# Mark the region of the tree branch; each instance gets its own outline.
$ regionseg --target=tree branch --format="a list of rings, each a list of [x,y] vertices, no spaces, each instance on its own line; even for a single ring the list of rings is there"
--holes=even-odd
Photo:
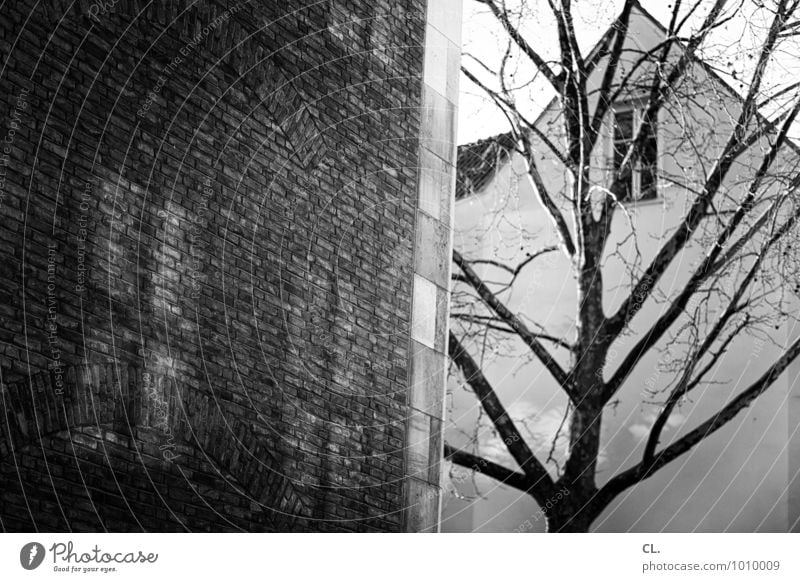
[[[485,325],[492,329],[502,332],[517,335],[513,329],[495,324],[494,322],[499,321],[496,317],[475,315],[466,313],[451,313],[452,318],[480,325]],[[560,338],[547,334],[541,333],[534,333],[535,337],[555,344],[567,350],[572,350],[573,346],[564,340]]]
[[[517,472],[506,468],[496,463],[487,460],[481,457],[465,451],[457,449],[446,443],[444,446],[444,457],[457,465],[485,475],[505,484],[513,487],[525,493],[529,493],[530,483],[526,475]]]
[[[522,134],[521,137],[525,151],[525,159],[528,166],[528,174],[533,183],[534,189],[542,206],[547,213],[554,225],[556,233],[560,240],[566,254],[571,258],[576,255],[577,250],[565,218],[549,194],[537,166],[535,162],[535,151],[529,138],[526,134]]]
[[[491,89],[479,79],[468,69],[462,65],[461,70],[464,75],[491,98],[499,108],[506,110],[507,115],[515,118],[527,130],[535,134],[548,148],[553,155],[566,166],[570,169],[571,163],[566,157],[556,146],[548,136],[543,132],[532,122],[522,115],[508,97],[497,92]],[[524,128],[519,128],[520,132]],[[480,63],[476,58],[475,60]]]
[[[656,419],[650,432],[643,455],[643,463],[646,465],[652,462],[655,456],[655,451],[660,441],[660,436],[671,415],[672,411],[679,401],[695,387],[700,382],[692,382],[691,377],[696,365],[716,340],[727,322],[737,310],[737,297],[730,304],[728,309],[718,321],[711,333],[707,336],[702,345],[694,355],[682,374],[679,382],[671,392],[662,410]],[[714,365],[732,342],[747,324],[748,319],[746,315],[744,322],[739,325],[733,333],[729,335],[698,376],[700,378]],[[748,285],[744,284],[739,287],[743,291]],[[738,298],[742,294],[737,294]]]
[[[598,135],[604,118],[611,104],[609,97],[614,78],[616,74],[622,51],[627,35],[630,16],[635,0],[626,0],[625,4],[620,15],[615,22],[613,26],[615,41],[605,70],[598,97],[597,105],[590,125],[591,137],[591,143],[594,144]]]
[[[523,269],[538,257],[551,252],[558,250],[558,248],[554,246],[548,246],[528,256],[513,269],[505,264],[495,260],[489,259],[481,259],[470,261],[470,264],[485,264],[493,266],[505,271],[510,274],[512,278],[508,285],[510,286]]]
[[[716,21],[728,0],[716,0],[705,20],[699,32],[691,37],[687,43],[684,52],[664,83],[660,74],[654,74],[644,119],[656,120],[661,108],[665,102],[669,93],[676,85],[694,61],[696,51],[713,28]],[[636,136],[632,141],[609,190],[614,198],[619,199],[624,191],[625,185],[629,179],[647,137],[647,124],[641,124]],[[607,215],[613,211],[614,206],[611,199],[606,199],[601,212],[601,223],[607,224],[609,219]],[[658,63],[657,71],[661,69],[666,63],[671,43],[665,42]],[[673,11],[673,22],[676,13]]]
[[[547,350],[539,342],[534,335],[520,319],[509,310],[488,288],[463,257],[454,248],[453,253],[453,260],[458,265],[468,282],[475,290],[483,301],[501,320],[512,328],[537,357],[556,380],[565,392],[572,398],[572,392],[568,384],[568,376]]]
[[[495,427],[509,452],[517,463],[531,480],[530,489],[542,495],[545,500],[553,490],[553,482],[548,472],[542,465],[528,446],[500,401],[493,388],[483,374],[480,368],[451,331],[449,335],[448,349],[450,358],[459,368]]]
[[[780,12],[785,6],[786,0],[782,0],[779,10],[772,22],[769,33],[760,53],[759,60],[751,85],[736,124],[701,192],[695,199],[686,216],[674,233],[659,251],[629,296],[623,302],[616,314],[609,319],[609,329],[612,334],[620,332],[628,320],[628,311],[634,302],[640,302],[648,297],[655,285],[690,238],[692,234],[705,216],[708,209],[731,167],[738,156],[775,127],[774,123],[769,123],[745,138],[747,127],[757,113],[755,106],[757,94],[763,80],[767,61],[777,39],[777,34],[783,25],[784,16]],[[797,114],[797,106],[787,115],[792,121]],[[779,138],[775,145],[782,146],[785,139],[785,131],[783,137]],[[724,0],[717,0],[717,6],[725,5]],[[647,114],[652,118],[652,102]],[[784,131],[789,129],[784,121]]]
[[[545,77],[556,90],[560,93],[563,79],[554,72],[546,62],[528,43],[517,29],[511,22],[506,11],[497,6],[493,0],[475,0],[478,2],[486,5],[490,10],[522,52],[531,60],[536,67]]]
[[[783,355],[754,383],[713,416],[654,456],[649,463],[642,462],[612,478],[599,492],[593,503],[600,508],[607,506],[619,493],[651,476],[658,470],[683,454],[724,426],[745,409],[773,383],[797,357],[800,353],[800,338],[794,341]]]
[[[619,388],[644,355],[661,337],[680,315],[692,295],[714,270],[724,246],[753,206],[759,189],[769,169],[775,160],[800,109],[800,99],[786,120],[778,136],[763,159],[749,188],[747,194],[726,226],[718,236],[715,243],[682,290],[664,313],[630,351],[606,386],[606,399],[610,399]],[[686,243],[701,219],[687,216],[679,229],[685,239],[681,238],[670,246],[670,241],[661,250],[648,269],[616,314],[610,318],[609,327],[613,333],[618,333],[630,320],[632,316],[628,311],[633,300],[640,306],[651,292],[658,280],[679,250]]]

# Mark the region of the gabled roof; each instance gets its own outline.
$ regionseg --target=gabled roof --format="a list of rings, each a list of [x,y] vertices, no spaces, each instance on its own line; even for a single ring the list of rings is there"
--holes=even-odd
[[[511,157],[516,145],[510,132],[506,132],[466,144],[458,146],[457,169],[456,200],[460,200],[480,191]],[[702,66],[707,74],[714,79],[736,99],[742,99],[741,95],[718,73],[707,62],[695,56],[694,61]],[[667,34],[667,28],[642,6],[638,0],[633,0],[633,7],[662,33]],[[591,59],[608,36],[614,32],[613,23],[600,38],[586,58]],[[555,97],[541,112],[534,123],[538,123],[541,118],[552,106],[559,97]],[[791,139],[786,139],[786,145],[800,155],[800,146]]]
[[[456,201],[465,198],[479,192],[487,185],[492,177],[511,159],[511,155],[517,146],[512,136],[512,132],[505,132],[457,147],[457,162]],[[587,59],[593,58],[602,44],[615,29],[611,24],[587,55]],[[667,31],[652,15],[642,8],[638,0],[634,0],[633,7],[639,9],[642,14],[657,25],[661,31]],[[541,112],[534,123],[538,123],[539,119],[553,104],[557,100],[556,96]]]

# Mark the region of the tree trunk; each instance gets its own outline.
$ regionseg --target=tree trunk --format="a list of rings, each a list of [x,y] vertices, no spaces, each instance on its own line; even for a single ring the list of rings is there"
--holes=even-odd
[[[576,503],[568,497],[558,502],[558,505],[551,510],[546,517],[547,529],[547,533],[587,533],[594,517],[587,508],[587,505],[581,502]]]

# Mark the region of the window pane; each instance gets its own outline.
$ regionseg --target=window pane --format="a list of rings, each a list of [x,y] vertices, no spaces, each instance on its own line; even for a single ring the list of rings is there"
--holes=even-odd
[[[615,117],[614,148],[614,167],[615,175],[619,170],[633,138],[634,124],[634,114],[633,110],[617,111]],[[634,177],[632,172],[626,183],[625,191],[622,196],[621,201],[627,200],[631,198],[633,194],[633,185]]]
[[[634,126],[634,119],[633,110],[629,110],[625,111],[620,111],[616,113],[615,141],[620,140],[630,141],[632,139]]]
[[[647,137],[643,144],[640,159],[640,188],[639,199],[651,199],[656,197],[657,191],[658,146],[657,137],[657,125],[654,120],[644,120],[646,133]]]

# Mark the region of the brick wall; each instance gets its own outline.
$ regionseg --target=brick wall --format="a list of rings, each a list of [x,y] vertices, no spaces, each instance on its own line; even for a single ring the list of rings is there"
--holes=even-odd
[[[2,388],[0,450],[0,526],[6,530],[247,530],[397,531],[403,529],[410,363],[409,337],[412,298],[426,8],[424,0],[331,0],[320,2],[76,2],[23,0],[3,9],[0,44],[8,59],[0,74],[0,171],[0,356]]]

